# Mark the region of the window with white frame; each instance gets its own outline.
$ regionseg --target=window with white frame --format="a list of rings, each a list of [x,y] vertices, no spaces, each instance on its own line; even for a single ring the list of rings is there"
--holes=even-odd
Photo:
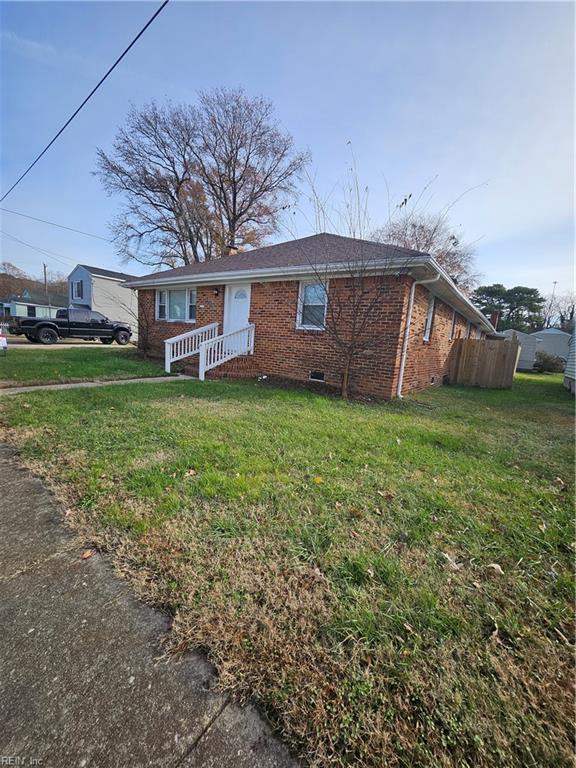
[[[188,322],[195,322],[196,318],[196,289],[175,289],[173,290],[160,290],[156,291],[156,319],[161,320]]]
[[[300,282],[298,306],[297,327],[305,329],[316,330],[323,330],[325,326],[327,303],[327,288],[322,282]]]
[[[435,298],[433,294],[429,293],[428,301],[428,305],[423,338],[424,341],[429,341],[430,339],[432,330],[434,313],[435,302]]]
[[[83,284],[82,279],[78,281],[72,281],[72,296],[73,300],[76,299],[83,299]]]

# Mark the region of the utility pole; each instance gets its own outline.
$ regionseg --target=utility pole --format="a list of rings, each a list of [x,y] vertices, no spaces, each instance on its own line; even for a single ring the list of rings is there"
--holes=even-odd
[[[48,306],[50,306],[50,299],[48,293],[47,271],[47,267],[46,263],[43,263],[43,271],[44,289]]]

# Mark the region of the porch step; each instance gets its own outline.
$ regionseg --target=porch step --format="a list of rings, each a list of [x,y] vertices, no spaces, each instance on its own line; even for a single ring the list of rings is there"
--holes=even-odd
[[[207,372],[206,378],[216,379],[225,378],[249,378],[257,376],[260,372],[257,366],[253,355],[243,355],[232,359]],[[197,377],[199,370],[199,361],[197,356],[182,362],[182,369],[186,374]]]

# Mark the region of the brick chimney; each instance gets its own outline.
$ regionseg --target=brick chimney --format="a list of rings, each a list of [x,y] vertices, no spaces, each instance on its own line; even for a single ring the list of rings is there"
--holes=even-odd
[[[490,321],[493,326],[495,330],[497,330],[497,326],[499,319],[500,312],[499,311],[495,311],[491,313],[490,317]]]

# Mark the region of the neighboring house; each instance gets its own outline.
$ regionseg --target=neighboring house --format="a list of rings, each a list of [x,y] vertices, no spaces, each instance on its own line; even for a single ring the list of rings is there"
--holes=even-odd
[[[509,329],[501,332],[501,335],[510,338],[517,337],[521,346],[520,354],[517,366],[517,370],[522,371],[533,371],[535,360],[535,354],[541,347],[541,340],[534,335],[520,331]]]
[[[110,319],[129,323],[137,336],[137,301],[133,291],[125,287],[126,280],[135,279],[133,275],[86,265],[77,265],[68,277],[69,296],[68,301],[69,306],[75,308],[85,308],[101,313]]]
[[[345,310],[350,288],[351,260],[358,258],[369,264],[367,285],[384,284],[386,291],[380,307],[376,330],[381,336],[381,343],[355,363],[349,386],[358,393],[385,398],[442,383],[453,339],[466,336],[481,337],[495,330],[431,256],[401,248],[327,234],[321,234],[128,280],[128,286],[137,289],[141,329],[146,323],[148,352],[163,356],[167,339],[167,363],[178,358],[199,369],[201,374],[213,368],[215,376],[247,377],[269,375],[300,381],[321,381],[332,387],[340,386],[341,362],[326,328],[327,305],[338,298],[343,310],[340,321],[344,329],[352,320]]]
[[[8,297],[0,302],[0,317],[24,317],[39,318],[43,317],[54,318],[58,309],[67,307],[67,297],[63,295],[38,293],[25,289],[21,294]]]
[[[564,373],[564,386],[572,395],[576,394],[576,336],[574,333],[571,337],[569,344],[569,351]]]
[[[544,330],[533,333],[530,335],[541,342],[538,347],[538,351],[541,351],[551,355],[559,357],[566,361],[568,357],[569,350],[569,346],[571,335],[557,328],[548,328]]]

